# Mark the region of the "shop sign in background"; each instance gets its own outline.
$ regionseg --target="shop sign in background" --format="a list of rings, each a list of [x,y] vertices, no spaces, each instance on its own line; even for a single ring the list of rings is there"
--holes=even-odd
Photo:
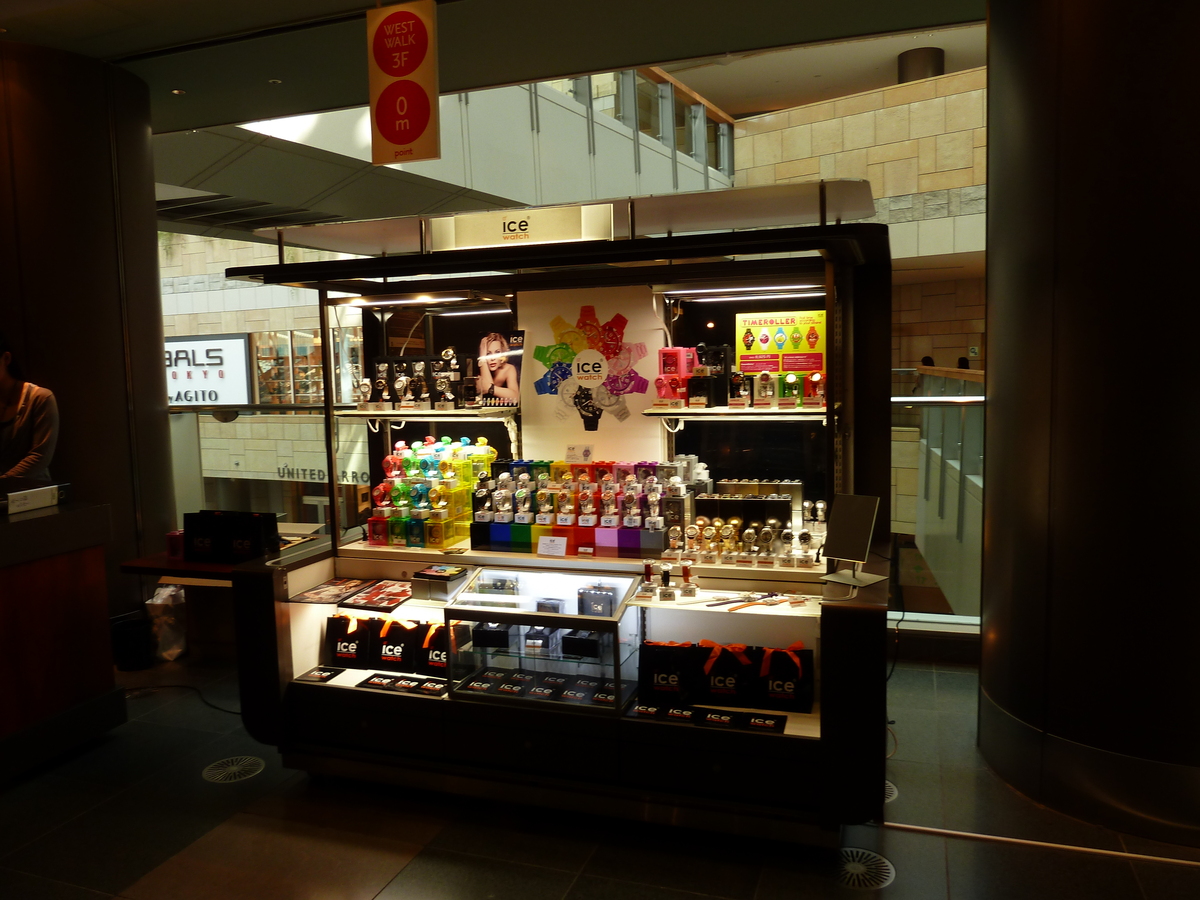
[[[367,45],[373,165],[382,165],[440,158],[438,67],[435,0],[415,0],[406,3],[367,10]]]
[[[824,372],[826,343],[825,310],[761,313],[740,313],[735,315],[736,355],[736,369],[743,372],[788,372],[801,373]]]
[[[663,344],[662,322],[654,315],[651,288],[644,286],[576,290],[524,292],[518,297],[519,324],[525,333],[525,352],[521,377],[522,453],[527,459],[563,459],[568,445],[591,445],[594,459],[620,461],[661,460],[666,449],[662,423],[640,414],[653,403],[658,350]],[[582,410],[567,399],[569,391],[585,387],[596,404],[595,409]],[[596,410],[600,413],[595,430],[588,430],[584,418],[593,418]]]
[[[169,406],[218,405],[244,405],[249,403],[248,352],[248,339],[246,335],[225,336],[188,337],[177,339],[166,339],[165,347],[166,382]]]

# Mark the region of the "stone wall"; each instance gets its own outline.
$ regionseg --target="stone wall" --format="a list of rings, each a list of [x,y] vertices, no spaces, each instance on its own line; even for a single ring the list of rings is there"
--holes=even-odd
[[[986,68],[981,67],[740,120],[735,125],[735,186],[814,181],[835,178],[869,179],[876,201],[876,216],[863,221],[889,224],[894,259],[983,250],[986,197]]]

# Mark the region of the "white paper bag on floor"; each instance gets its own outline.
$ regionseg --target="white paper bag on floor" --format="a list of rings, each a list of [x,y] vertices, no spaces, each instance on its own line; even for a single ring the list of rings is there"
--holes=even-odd
[[[157,645],[156,654],[159,659],[170,661],[178,658],[186,651],[185,599],[184,587],[177,585],[160,585],[152,598],[146,601],[147,612],[151,622]]]

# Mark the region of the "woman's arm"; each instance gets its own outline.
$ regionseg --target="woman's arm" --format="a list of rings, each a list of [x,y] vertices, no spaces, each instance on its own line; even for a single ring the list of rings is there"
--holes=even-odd
[[[33,398],[30,418],[33,432],[30,452],[18,463],[0,477],[18,477],[47,468],[53,457],[58,438],[59,419],[56,401],[52,393],[47,392],[44,396]]]
[[[507,362],[496,371],[494,395],[500,397],[510,399],[519,399],[518,373],[514,365]]]

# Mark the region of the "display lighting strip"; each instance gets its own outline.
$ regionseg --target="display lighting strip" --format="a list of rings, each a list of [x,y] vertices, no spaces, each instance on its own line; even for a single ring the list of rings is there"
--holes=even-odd
[[[688,302],[699,303],[741,302],[752,302],[770,300],[819,298],[825,297],[825,290],[799,292],[759,294],[747,294],[736,296],[702,297],[682,296],[673,297],[672,299]]]
[[[495,309],[474,310],[466,311],[436,312],[431,314],[440,317],[465,316],[490,315],[511,315],[511,310],[504,308],[497,308]]]
[[[816,290],[824,293],[823,285],[817,284],[794,284],[792,285],[760,285],[752,287],[736,287],[697,289],[678,289],[661,291],[666,295],[677,295],[689,297],[693,295],[708,294],[725,294],[799,290],[806,291]]]
[[[363,297],[354,297],[336,305],[345,305],[359,307],[386,306],[425,305],[436,303],[446,303],[474,299],[467,296],[434,297],[425,295],[414,298],[381,300],[368,300]]]

